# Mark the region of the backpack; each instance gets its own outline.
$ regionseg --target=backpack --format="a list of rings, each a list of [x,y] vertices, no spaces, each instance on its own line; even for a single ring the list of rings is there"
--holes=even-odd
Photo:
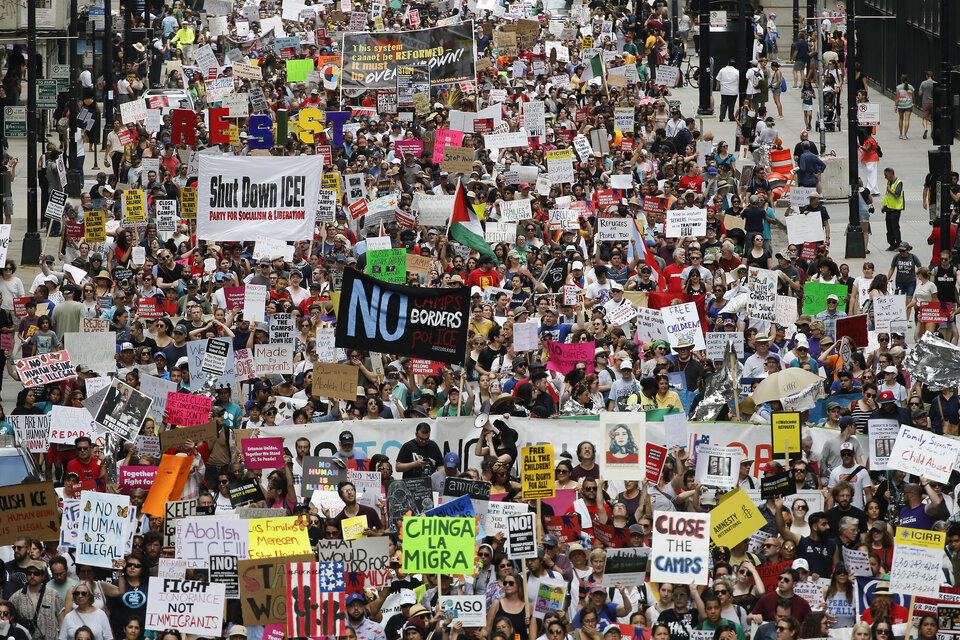
[[[877,154],[879,158],[882,158],[883,156],[882,150],[879,144],[875,140],[876,150]]]

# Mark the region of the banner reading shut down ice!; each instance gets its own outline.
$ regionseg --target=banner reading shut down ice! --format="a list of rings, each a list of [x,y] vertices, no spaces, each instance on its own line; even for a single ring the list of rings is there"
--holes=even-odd
[[[463,363],[466,351],[469,299],[469,289],[464,287],[452,289],[427,289],[390,284],[348,268],[344,273],[341,292],[335,343],[337,347],[379,351],[449,363]]]
[[[435,85],[475,80],[475,47],[473,21],[418,31],[368,33],[345,33],[342,47],[343,57],[341,84],[344,89],[396,89],[396,75],[398,67],[429,66],[431,83]]]
[[[283,241],[310,240],[313,236],[318,195],[322,176],[322,156],[281,157],[249,156],[215,156],[203,154],[199,159],[198,183],[197,234],[199,239],[218,241],[244,241],[261,236]]]

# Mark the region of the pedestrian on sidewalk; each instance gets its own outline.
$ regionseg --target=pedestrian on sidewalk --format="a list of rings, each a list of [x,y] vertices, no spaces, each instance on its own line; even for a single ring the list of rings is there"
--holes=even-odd
[[[933,91],[935,83],[933,79],[933,72],[929,70],[925,72],[925,80],[920,84],[918,94],[921,104],[921,108],[923,132],[923,139],[926,139],[928,135],[928,125],[932,122],[933,108]]]
[[[898,124],[900,133],[899,138],[904,140],[908,139],[908,134],[910,119],[915,100],[915,88],[908,83],[908,76],[904,73],[901,77],[901,84],[897,85],[896,90],[896,97],[897,95],[895,110],[898,114],[899,118]]]
[[[900,217],[905,206],[905,201],[902,181],[896,177],[894,169],[888,167],[883,171],[887,182],[885,193],[882,203],[882,210],[885,214],[886,230],[888,244],[887,251],[898,251],[898,247],[901,243]]]
[[[729,120],[735,119],[736,103],[739,93],[739,82],[740,74],[735,65],[735,61],[731,59],[726,66],[721,69],[717,74],[716,79],[717,88],[720,92],[721,98],[719,121],[723,122],[726,115]]]
[[[872,135],[870,127],[861,127],[861,131],[865,138],[859,148],[858,170],[864,186],[868,189],[871,195],[879,195],[879,187],[877,183],[877,172],[880,158],[882,152],[879,145]]]

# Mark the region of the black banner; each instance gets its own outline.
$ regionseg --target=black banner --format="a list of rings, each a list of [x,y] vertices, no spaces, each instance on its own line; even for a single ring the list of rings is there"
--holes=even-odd
[[[398,67],[418,66],[425,63],[430,69],[430,81],[434,85],[476,80],[475,62],[476,58],[473,21],[468,21],[458,24],[415,31],[368,33],[348,33],[344,35],[342,50],[343,54],[341,85],[343,89],[382,89],[397,90],[396,75]]]
[[[335,335],[337,348],[371,350],[461,365],[465,361],[469,308],[469,289],[465,287],[446,289],[417,288],[387,283],[349,268],[344,273]]]

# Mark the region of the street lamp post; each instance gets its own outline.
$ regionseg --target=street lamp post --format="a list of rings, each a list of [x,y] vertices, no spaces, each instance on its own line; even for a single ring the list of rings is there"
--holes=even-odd
[[[80,102],[79,89],[79,70],[77,45],[78,41],[77,0],[70,0],[70,14],[72,18],[69,23],[68,38],[68,59],[70,84],[69,89],[70,101],[68,131],[68,145],[69,167],[67,173],[67,194],[72,198],[79,198],[81,194],[83,185],[83,176],[78,166],[77,131],[77,110]]]
[[[860,223],[859,206],[858,127],[858,112],[856,83],[852,80],[855,76],[856,41],[855,28],[857,4],[856,0],[847,0],[847,36],[846,73],[849,80],[846,84],[847,88],[848,120],[848,168],[849,190],[848,207],[849,219],[846,237],[845,258],[864,258],[866,250],[863,233]]]
[[[27,2],[27,46],[28,50],[27,63],[28,84],[27,97],[27,175],[28,179],[27,200],[27,228],[22,245],[21,264],[36,264],[41,253],[41,242],[38,230],[38,168],[37,145],[38,134],[37,127],[37,94],[38,68],[36,2]]]

